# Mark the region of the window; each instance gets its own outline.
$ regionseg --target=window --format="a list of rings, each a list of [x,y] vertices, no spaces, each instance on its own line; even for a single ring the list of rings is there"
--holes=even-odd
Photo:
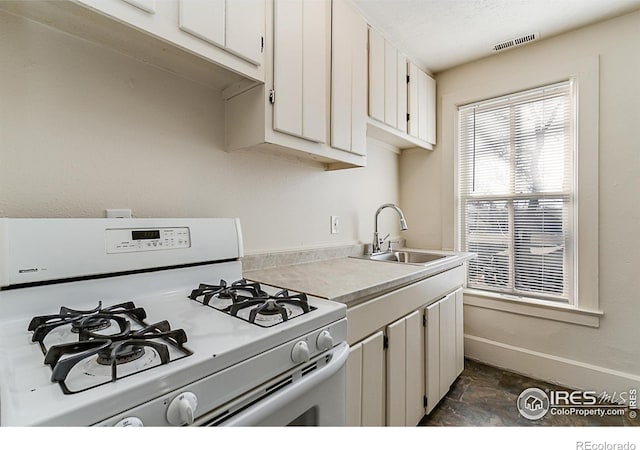
[[[572,82],[568,81],[458,107],[458,237],[462,250],[477,253],[479,257],[469,262],[467,287],[524,297],[573,303],[575,263],[575,173],[574,169],[575,129],[575,105]]]

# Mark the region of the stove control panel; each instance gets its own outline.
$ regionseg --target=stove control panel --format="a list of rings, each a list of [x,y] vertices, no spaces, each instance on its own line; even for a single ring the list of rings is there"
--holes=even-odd
[[[153,228],[125,229],[106,229],[106,251],[108,254],[117,253],[138,252],[187,248],[191,246],[190,232],[188,227],[180,227],[176,228]]]

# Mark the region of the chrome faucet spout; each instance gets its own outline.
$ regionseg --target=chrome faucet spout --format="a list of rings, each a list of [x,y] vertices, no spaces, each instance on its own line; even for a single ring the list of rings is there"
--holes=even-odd
[[[375,214],[374,223],[374,232],[372,248],[372,253],[376,253],[380,252],[382,243],[379,238],[378,227],[378,217],[381,211],[387,208],[392,208],[399,214],[400,218],[400,228],[402,232],[408,229],[406,221],[403,213],[401,209],[395,205],[390,203],[386,203],[388,204],[384,204],[378,208]],[[391,244],[389,241],[389,248],[391,251]]]

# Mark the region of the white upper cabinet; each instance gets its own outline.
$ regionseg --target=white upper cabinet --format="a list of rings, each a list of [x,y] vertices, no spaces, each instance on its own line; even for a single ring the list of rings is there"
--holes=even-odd
[[[266,4],[272,0],[74,0],[70,1],[44,1],[0,2],[0,8],[59,29],[81,38],[107,46],[137,59],[210,87],[223,91],[245,80],[256,82],[265,82],[264,55],[264,42],[266,22]]]
[[[398,73],[397,64],[398,60],[396,48],[388,42],[385,42],[385,49],[384,54],[385,58],[384,75],[384,122],[393,127],[398,129],[398,106],[397,102],[398,92]],[[399,80],[406,87],[404,80]]]
[[[179,25],[180,29],[210,43],[221,47],[225,47],[225,21],[226,0],[179,0]]]
[[[367,86],[366,81],[366,23],[346,1],[335,0],[332,13],[332,0],[268,0],[266,9],[265,84],[239,87],[225,98],[226,125],[226,146],[229,151],[251,149],[282,153],[311,160],[325,165],[327,170],[366,166]],[[335,23],[335,36],[331,31]]]
[[[207,42],[222,48],[256,65],[260,65],[262,61],[262,53],[264,34],[264,0],[179,0],[179,28],[184,31]]]
[[[432,144],[436,144],[436,121],[435,117],[436,107],[435,99],[436,89],[435,80],[421,70],[413,63],[409,63],[409,86],[408,90],[409,120],[409,127],[408,131],[410,135]]]
[[[366,154],[367,91],[367,25],[363,18],[344,0],[333,0],[332,5],[331,104],[331,147],[362,155]]]
[[[371,119],[368,123],[367,131],[368,135],[400,148],[423,147],[431,150],[435,142],[435,80],[422,71],[375,29],[369,27],[369,91],[368,95],[369,103],[368,114]]]
[[[371,27],[369,30],[369,116],[381,122],[385,122],[385,41],[383,37]]]
[[[394,128],[406,133],[407,84],[406,80],[407,76],[406,57],[374,29],[370,27],[369,32],[369,116]]]
[[[330,3],[314,0],[276,0],[274,4],[274,64],[273,71],[274,101],[273,124],[275,130],[312,141],[321,143],[326,141],[328,70],[327,62],[328,50]]]
[[[397,88],[396,101],[397,106],[396,109],[396,128],[405,133],[407,132],[407,59],[401,52],[397,52],[397,62],[396,67],[397,71],[397,75],[396,90]]]
[[[265,0],[227,0],[226,5],[226,48],[233,53],[239,55],[256,64],[262,64],[264,51],[265,28]]]

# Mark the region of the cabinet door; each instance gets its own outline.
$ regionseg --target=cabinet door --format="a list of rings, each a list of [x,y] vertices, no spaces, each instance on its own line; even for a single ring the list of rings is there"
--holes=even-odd
[[[220,47],[225,47],[225,14],[226,4],[225,0],[179,0],[179,25],[180,29],[210,43]]]
[[[418,81],[419,77],[418,74],[419,70],[416,65],[410,62],[408,66],[409,81],[408,86],[408,111],[409,115],[408,126],[408,134],[415,137],[419,137],[419,133],[418,126],[419,122],[418,93]]]
[[[425,394],[425,364],[424,329],[423,325],[424,309],[413,313],[405,318],[406,338],[405,342],[407,356],[406,361],[406,383],[405,397],[406,409],[405,426],[416,426],[425,414],[424,398]]]
[[[441,398],[440,392],[440,303],[436,302],[426,308],[425,353],[426,362],[425,367],[426,372],[425,377],[425,387],[427,399],[427,408],[426,412],[429,413],[435,407]]]
[[[333,0],[332,5],[332,17],[331,122],[331,146],[343,150],[365,155],[366,151],[367,79],[367,24],[344,0]]]
[[[362,426],[362,374],[363,367],[362,352],[362,343],[358,343],[350,347],[349,357],[346,364],[346,426]]]
[[[381,331],[362,341],[362,420],[361,422],[363,426],[384,426],[384,394],[385,390],[384,379],[384,363],[383,334]]]
[[[435,118],[436,108],[436,89],[435,80],[425,73],[412,63],[409,63],[408,107],[409,119],[408,134],[435,145],[436,139],[436,122]]]
[[[428,132],[428,124],[427,120],[428,116],[428,86],[429,88],[428,76],[422,71],[418,70],[418,138],[425,140]]]
[[[446,296],[440,303],[440,319],[439,317],[440,327],[440,398],[445,396],[457,375],[456,370],[457,365],[456,360],[456,311],[455,292]]]
[[[398,113],[397,105],[398,85],[398,69],[397,67],[398,57],[396,48],[390,43],[385,41],[385,76],[384,89],[385,105],[384,122],[393,127],[397,127]]]
[[[302,136],[303,69],[302,59],[303,45],[303,14],[304,2],[297,0],[276,0],[274,4],[274,90],[276,94],[273,117],[275,129],[279,131],[297,136]]]
[[[405,426],[406,396],[406,382],[405,373],[407,357],[406,350],[406,328],[405,319],[402,318],[388,326],[386,330],[388,341],[387,356],[386,360],[387,366],[386,374],[387,378],[386,382],[387,386],[386,395],[386,426]]]
[[[265,0],[226,0],[226,48],[231,52],[257,65],[261,64],[262,60],[263,42],[265,22]]]
[[[422,139],[432,144],[436,144],[436,83],[434,79],[425,74],[426,78],[426,112],[427,116],[425,120],[427,124],[426,133]]]
[[[455,310],[456,318],[455,323],[456,345],[456,364],[455,377],[459,376],[464,369],[464,335],[463,312],[463,296],[462,287],[455,292]]]
[[[385,122],[385,40],[381,35],[371,28],[369,30],[369,116],[382,122]]]
[[[367,120],[367,102],[368,88],[367,65],[368,61],[367,54],[367,22],[359,15],[354,12],[353,21],[351,25],[352,33],[352,76],[351,83],[352,103],[351,152],[366,156],[367,140],[366,142]]]
[[[397,92],[397,116],[396,125],[399,130],[406,133],[407,131],[407,121],[406,117],[407,113],[407,81],[406,83],[407,75],[407,60],[405,56],[399,52],[397,52],[397,82],[396,86]]]
[[[303,4],[303,98],[303,137],[312,141],[322,143],[326,141],[327,129],[327,102],[329,67],[328,53],[330,42],[330,3],[325,1],[305,0]]]
[[[386,422],[387,426],[415,426],[425,414],[423,401],[424,393],[424,342],[422,321],[423,311],[416,311],[388,326],[386,330],[388,339],[387,362]]]
[[[328,64],[327,57],[329,18],[329,3],[310,0],[276,0],[274,4],[274,85],[275,97],[273,126],[275,130],[316,142],[326,141]]]

